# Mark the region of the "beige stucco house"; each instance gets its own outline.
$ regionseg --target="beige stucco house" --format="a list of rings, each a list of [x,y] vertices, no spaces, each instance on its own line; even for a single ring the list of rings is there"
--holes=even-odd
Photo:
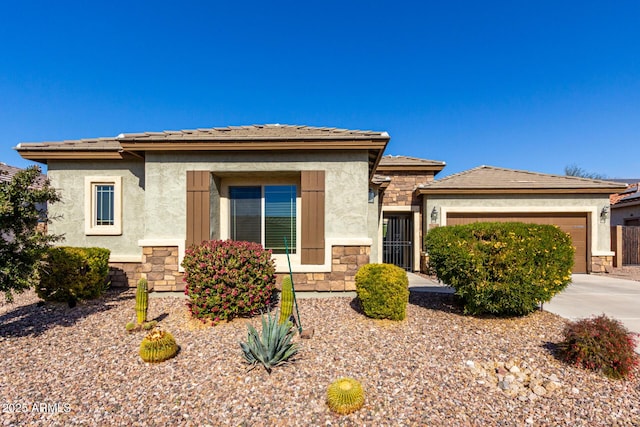
[[[24,158],[48,164],[48,179],[60,192],[62,200],[50,207],[50,216],[57,219],[49,226],[52,233],[64,235],[63,245],[105,247],[111,250],[111,279],[114,284],[134,286],[144,276],[155,291],[183,290],[183,271],[180,265],[187,247],[211,239],[253,240],[272,250],[279,277],[289,272],[283,240],[287,238],[295,284],[298,290],[339,291],[355,289],[355,274],[360,266],[370,262],[390,262],[411,271],[420,271],[423,258],[423,236],[434,226],[482,220],[519,220],[555,223],[570,232],[578,251],[576,272],[598,271],[611,260],[608,215],[601,214],[608,205],[608,194],[621,190],[621,184],[486,167],[481,167],[436,181],[435,177],[445,166],[444,162],[404,156],[382,155],[390,138],[386,132],[283,125],[258,125],[187,130],[122,134],[116,137],[20,144],[16,149]]]
[[[378,193],[370,185],[389,138],[388,133],[302,126],[265,125],[129,134],[122,134],[116,137],[40,143],[22,143],[16,148],[24,158],[46,163],[51,184],[61,192],[62,201],[50,207],[50,216],[61,218],[50,225],[51,232],[64,235],[66,245],[105,247],[111,249],[112,281],[133,284],[144,275],[155,290],[179,290],[183,288],[181,261],[188,246],[209,239],[254,240],[273,250],[277,273],[289,272],[283,242],[288,238],[295,283],[299,290],[354,290],[354,276],[359,266],[380,259],[378,236]]]

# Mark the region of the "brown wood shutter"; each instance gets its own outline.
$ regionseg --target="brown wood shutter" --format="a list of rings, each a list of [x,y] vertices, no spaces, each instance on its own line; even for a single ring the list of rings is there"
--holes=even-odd
[[[187,206],[186,210],[187,222],[186,226],[187,230],[186,244],[187,248],[193,244],[199,244],[203,241],[210,240],[210,185],[211,175],[209,171],[187,171]]]
[[[302,234],[301,241],[301,264],[324,264],[325,256],[325,171],[301,171],[301,192],[302,204],[301,209],[302,215],[301,230]]]

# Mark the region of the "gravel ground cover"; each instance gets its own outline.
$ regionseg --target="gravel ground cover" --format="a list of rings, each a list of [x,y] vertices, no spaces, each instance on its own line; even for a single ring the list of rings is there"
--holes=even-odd
[[[128,334],[123,326],[134,317],[134,292],[112,290],[102,299],[79,303],[74,309],[61,304],[41,304],[33,292],[18,295],[13,304],[0,304],[0,346],[3,360],[0,370],[0,426],[44,425],[208,426],[525,426],[529,425],[606,426],[640,426],[640,371],[630,381],[616,381],[560,363],[553,355],[553,343],[559,341],[566,320],[542,311],[523,318],[501,319],[463,316],[452,295],[411,293],[406,320],[399,322],[372,320],[362,314],[355,299],[342,297],[298,300],[304,326],[316,329],[312,340],[299,340],[302,348],[294,363],[275,368],[270,376],[261,367],[247,372],[238,343],[246,338],[246,322],[259,325],[259,318],[242,319],[212,327],[203,327],[188,319],[182,298],[151,298],[148,318],[159,318],[161,326],[172,333],[182,350],[175,358],[158,365],[144,364],[137,354],[144,332]],[[510,396],[475,369],[493,364],[530,370],[540,377],[553,379],[559,387],[542,395],[531,393]],[[326,387],[340,376],[351,376],[361,381],[367,395],[362,410],[346,416],[333,415],[325,404]]]

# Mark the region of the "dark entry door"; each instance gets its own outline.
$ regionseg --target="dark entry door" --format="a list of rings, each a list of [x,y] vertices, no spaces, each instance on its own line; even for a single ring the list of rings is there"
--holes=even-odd
[[[413,222],[410,214],[393,214],[389,215],[385,215],[383,225],[383,262],[396,265],[410,272],[413,268],[413,244],[412,240],[413,232]]]

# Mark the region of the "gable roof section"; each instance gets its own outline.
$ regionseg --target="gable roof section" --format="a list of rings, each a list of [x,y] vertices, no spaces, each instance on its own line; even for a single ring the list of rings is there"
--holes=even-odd
[[[540,193],[545,194],[582,193],[608,194],[619,191],[625,188],[625,184],[608,181],[539,173],[526,171],[487,166],[481,166],[440,179],[429,184],[419,186],[415,191],[419,194],[507,194],[511,193],[532,194]]]
[[[418,158],[414,157],[395,155],[387,155],[382,157],[376,170],[377,173],[381,173],[393,171],[433,171],[434,175],[441,171],[446,166],[446,162]]]
[[[121,134],[114,138],[99,138],[63,141],[57,142],[21,143],[15,148],[23,158],[44,163],[52,159],[122,159],[128,157],[143,157],[146,151],[246,151],[269,150],[368,150],[371,177],[390,138],[387,132],[381,132],[291,125],[269,124],[267,125],[235,126],[188,130]]]

